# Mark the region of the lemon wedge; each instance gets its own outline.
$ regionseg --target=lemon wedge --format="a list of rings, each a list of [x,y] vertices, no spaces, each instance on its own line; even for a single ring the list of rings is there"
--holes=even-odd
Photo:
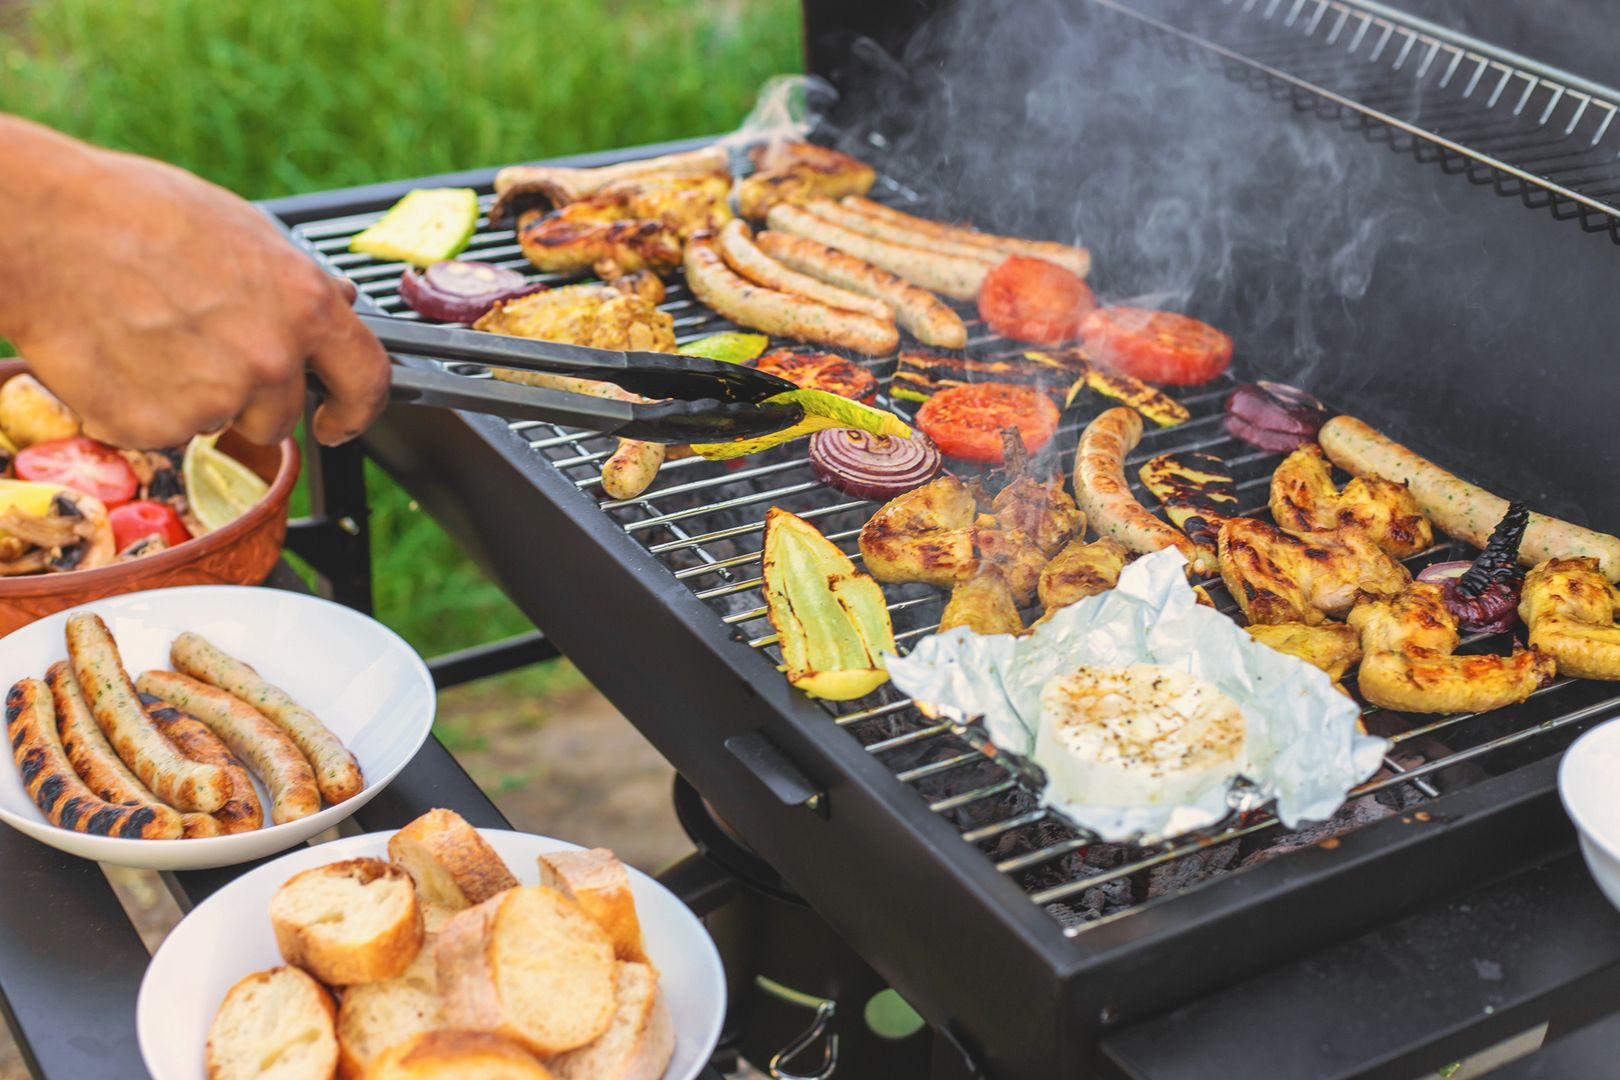
[[[218,449],[216,445],[217,434],[194,437],[186,448],[182,463],[182,477],[188,502],[195,518],[208,532],[217,529],[238,517],[268,494],[269,485],[249,468]]]

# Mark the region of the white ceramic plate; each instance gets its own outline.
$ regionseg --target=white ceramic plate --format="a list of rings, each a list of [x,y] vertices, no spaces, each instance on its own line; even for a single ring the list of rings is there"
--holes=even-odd
[[[343,859],[386,856],[386,845],[392,833],[378,832],[322,844],[293,852],[238,877],[191,911],[159,947],[144,977],[137,1002],[138,1038],[144,1061],[155,1080],[204,1080],[203,1054],[209,1024],[229,988],[246,975],[282,964],[267,913],[272,895],[293,873]],[[726,983],[717,950],[703,925],[679,899],[647,875],[628,867],[630,882],[649,957],[658,970],[677,1036],[676,1050],[662,1080],[693,1080],[708,1061],[718,1041],[726,1009]],[[538,884],[537,858],[541,853],[578,849],[578,844],[505,830],[479,830],[522,884]]]
[[[267,797],[265,828],[230,836],[158,841],[88,835],[51,825],[26,792],[14,763],[0,761],[0,819],[42,842],[81,857],[128,866],[162,870],[200,869],[250,861],[288,849],[343,821],[376,795],[414,756],[431,730],[436,700],[432,678],[420,657],[397,635],[373,619],[327,600],[278,589],[229,586],[197,586],[139,592],[93,602],[51,615],[0,639],[0,691],[27,677],[42,678],[49,664],[66,658],[65,623],[77,611],[94,611],[109,625],[131,677],[153,668],[167,669],[170,644],[181,631],[192,630],[253,667],[315,713],[356,754],[367,784],[359,795],[298,821],[269,826]]]
[[[1620,773],[1620,720],[1611,720],[1585,733],[1566,752],[1559,770],[1559,791],[1565,808],[1577,828],[1583,855],[1597,884],[1615,906],[1620,909],[1620,789],[1615,785]]]

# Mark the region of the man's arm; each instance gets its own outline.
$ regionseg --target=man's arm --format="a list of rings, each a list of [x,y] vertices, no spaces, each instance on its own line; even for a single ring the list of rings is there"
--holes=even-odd
[[[118,445],[145,448],[173,445],[231,422],[249,439],[270,443],[292,432],[302,409],[306,363],[330,392],[313,420],[316,437],[328,445],[352,438],[374,419],[387,401],[388,357],[350,309],[353,287],[328,276],[282,237],[258,211],[228,191],[165,164],[84,144],[43,127],[0,113],[0,337],[11,339],[42,381],[82,416],[87,433]]]

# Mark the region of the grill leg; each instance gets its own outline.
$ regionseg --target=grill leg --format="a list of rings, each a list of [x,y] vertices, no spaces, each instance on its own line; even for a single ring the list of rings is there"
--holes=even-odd
[[[320,579],[321,592],[335,601],[369,614],[373,606],[367,499],[364,472],[364,454],[358,441],[332,448],[317,445],[306,427],[304,462],[312,516],[289,523],[286,545],[312,565]]]

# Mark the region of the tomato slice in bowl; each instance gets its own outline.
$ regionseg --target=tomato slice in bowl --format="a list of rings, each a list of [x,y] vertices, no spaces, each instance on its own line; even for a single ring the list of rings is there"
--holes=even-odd
[[[1208,324],[1179,313],[1121,306],[1097,309],[1086,316],[1080,331],[1088,354],[1099,363],[1114,370],[1150,382],[1174,385],[1196,385],[1211,381],[1228,369],[1234,348],[1230,337]]]
[[[988,382],[947,388],[932,395],[916,413],[916,425],[930,437],[945,456],[967,461],[996,464],[1003,462],[1002,429],[1015,427],[1031,454],[1041,449],[1054,435],[1061,412],[1048,395],[1038,388],[1004,383]]]
[[[109,512],[108,520],[113,530],[115,547],[120,553],[136,541],[152,535],[160,536],[167,546],[174,546],[192,537],[173,507],[166,503],[153,500],[135,500],[124,504]]]
[[[37,443],[20,451],[13,462],[16,477],[25,480],[58,484],[89,495],[101,501],[110,510],[133,499],[138,487],[138,478],[128,462],[112,447],[83,436]]]

